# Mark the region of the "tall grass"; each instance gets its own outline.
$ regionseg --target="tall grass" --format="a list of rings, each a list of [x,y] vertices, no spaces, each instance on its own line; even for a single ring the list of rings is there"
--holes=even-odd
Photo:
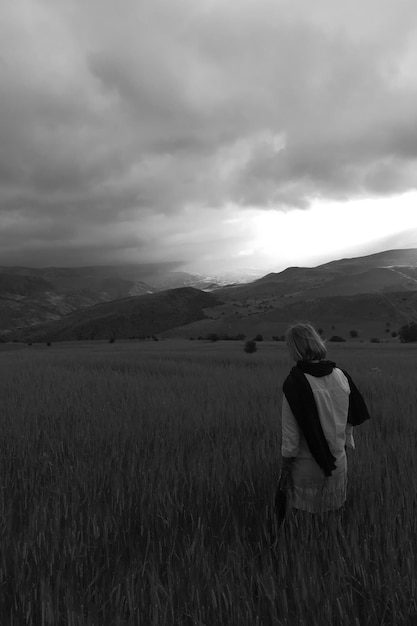
[[[349,497],[345,520],[316,524],[289,515],[271,550],[272,504],[279,467],[281,385],[290,365],[283,346],[263,344],[255,355],[244,354],[241,345],[167,341],[148,344],[87,344],[25,349],[0,353],[1,432],[0,443],[0,513],[1,535],[0,566],[0,623],[20,626],[24,624],[59,625],[258,625],[417,624],[417,583],[416,420],[417,390],[415,368],[416,348],[407,346],[343,346],[329,354],[352,374],[368,401],[374,419],[356,431],[357,450],[349,455]]]

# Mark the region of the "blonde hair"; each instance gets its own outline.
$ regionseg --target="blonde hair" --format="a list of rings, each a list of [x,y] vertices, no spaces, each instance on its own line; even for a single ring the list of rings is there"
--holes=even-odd
[[[287,347],[291,356],[296,362],[301,361],[305,361],[322,360],[326,358],[327,353],[327,349],[323,340],[313,326],[308,322],[297,322],[288,328],[285,336]]]

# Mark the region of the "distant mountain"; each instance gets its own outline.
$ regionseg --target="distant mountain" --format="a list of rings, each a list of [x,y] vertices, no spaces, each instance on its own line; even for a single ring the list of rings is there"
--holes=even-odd
[[[193,286],[210,290],[219,287],[219,283],[213,283],[211,279],[206,283],[203,276],[181,272],[174,272],[158,264],[141,265],[55,268],[0,267],[0,335],[6,336],[18,328],[58,319],[74,311],[85,309],[94,305],[132,296],[140,296],[178,287]]]
[[[0,267],[0,335],[7,336],[15,329],[56,319],[75,311],[84,309],[94,305],[132,296],[139,296],[182,287],[192,287],[209,292],[231,283],[254,279],[260,275],[259,270],[244,270],[209,276],[173,270],[171,264],[141,264],[137,265],[111,266],[30,268],[26,267]]]
[[[185,325],[205,317],[204,309],[215,307],[219,302],[217,298],[211,294],[187,287],[141,296],[125,298],[93,306],[86,309],[74,312],[60,319],[46,323],[22,329],[14,334],[15,338],[24,341],[58,341],[69,340],[141,337],[158,334],[174,327]]]
[[[178,272],[164,271],[153,265],[127,265],[125,266],[106,266],[30,268],[24,267],[0,267],[0,276],[5,273],[9,276],[24,277],[28,280],[41,279],[47,281],[54,291],[62,293],[88,293],[96,298],[109,300],[118,297],[126,297],[130,295],[130,291],[140,288],[143,293],[148,293],[187,285],[200,278],[194,275]]]
[[[360,257],[337,260],[317,266],[322,269],[332,269],[341,272],[358,273],[368,269],[379,267],[402,267],[417,268],[417,248],[411,248],[409,249],[403,249],[389,250]]]
[[[0,275],[0,293],[2,298],[16,299],[20,296],[36,296],[45,292],[53,289],[53,285],[43,278],[35,276],[17,275],[2,272]]]
[[[388,251],[351,259],[342,259],[312,268],[296,267],[289,268],[279,273],[271,273],[246,285],[240,285],[215,291],[219,296],[232,299],[260,299],[273,300],[279,298],[296,298],[301,300],[338,295],[351,295],[368,293],[404,291],[417,291],[417,249]]]

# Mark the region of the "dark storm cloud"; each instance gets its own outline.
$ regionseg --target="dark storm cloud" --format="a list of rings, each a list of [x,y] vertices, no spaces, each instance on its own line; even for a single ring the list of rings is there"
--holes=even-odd
[[[344,199],[371,194],[387,195],[416,188],[417,131],[416,37],[417,15],[412,0],[359,0],[343,5],[329,1],[285,0],[176,0],[129,1],[29,0],[4,5],[0,10],[0,144],[0,246],[4,254],[25,249],[39,259],[44,249],[62,258],[82,257],[96,259],[120,253],[122,258],[144,260],[157,240],[162,254],[183,258],[171,231],[187,230],[186,209],[201,213],[200,241],[204,241],[204,226],[214,219],[205,208],[220,209],[228,203],[289,210],[295,207],[308,209],[313,198]],[[189,246],[189,255],[199,251],[194,238]]]

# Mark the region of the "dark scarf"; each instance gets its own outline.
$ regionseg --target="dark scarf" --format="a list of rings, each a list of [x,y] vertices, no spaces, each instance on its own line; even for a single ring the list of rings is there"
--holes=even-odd
[[[332,471],[336,469],[335,459],[330,450],[324,435],[313,393],[305,374],[321,377],[331,374],[336,365],[334,362],[324,360],[316,363],[305,361],[300,361],[292,369],[283,386],[283,391],[313,457],[321,468],[326,476],[331,476]],[[366,405],[360,393],[348,373],[342,370],[348,380],[351,392],[349,398],[348,422],[355,426],[370,418]]]
[[[360,425],[371,417],[363,397],[362,396],[351,377],[346,370],[341,370],[348,380],[350,388],[349,403],[348,415],[347,422],[353,426]]]

